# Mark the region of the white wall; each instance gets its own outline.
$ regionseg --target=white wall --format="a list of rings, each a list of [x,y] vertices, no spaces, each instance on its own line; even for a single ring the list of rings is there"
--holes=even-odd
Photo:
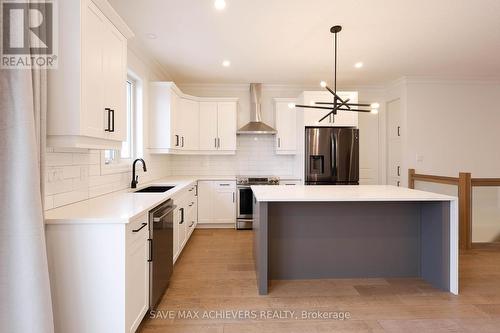
[[[108,171],[101,166],[102,150],[71,150],[47,148],[46,160],[45,191],[45,209],[49,209],[83,200],[130,187],[131,175],[131,167],[124,170]],[[143,98],[139,101],[137,110],[143,114],[143,122],[138,124],[142,129],[143,134],[141,140],[146,147],[148,138],[147,132],[148,116],[148,93],[147,89],[149,81],[170,80],[169,76],[153,61],[139,51],[135,51],[129,48],[128,55],[128,68],[140,79],[138,89],[142,91]],[[168,157],[160,155],[154,156],[144,151],[144,158],[147,164],[148,172],[144,174],[140,171],[140,182],[143,182],[160,178],[169,174]]]
[[[275,175],[285,178],[300,178],[304,175],[299,175],[294,156],[275,155],[274,150],[274,136],[247,136],[238,136],[238,153],[234,156],[170,156],[173,174],[190,174],[261,175]],[[385,142],[380,128],[384,115],[384,107],[382,108],[378,117],[371,114],[361,114],[359,123],[361,136],[360,149],[360,173],[362,182],[368,184],[383,183],[384,172],[383,155],[384,151],[379,149]],[[185,93],[197,96],[210,97],[239,97],[238,127],[244,126],[250,119],[249,84],[243,84],[179,84],[179,88]],[[274,98],[282,97],[287,98],[295,98],[306,90],[319,90],[319,86],[275,85],[263,85],[262,102],[262,113],[263,121],[269,125],[275,126],[274,108]],[[359,101],[378,102],[383,106],[385,97],[383,89],[374,87],[348,88],[342,90],[354,90],[359,91]]]
[[[407,168],[414,168],[420,173],[448,176],[457,176],[460,171],[471,172],[473,177],[500,177],[500,171],[500,107],[498,103],[500,95],[500,84],[495,82],[473,81],[452,81],[409,78],[404,82],[406,95],[405,121],[402,128],[405,141],[403,148],[403,182],[407,184]],[[487,189],[474,190],[473,225],[473,241],[489,241],[500,235],[500,211],[498,189]],[[419,183],[418,188],[453,194],[457,191],[446,186],[439,186]],[[421,161],[417,161],[418,154]]]

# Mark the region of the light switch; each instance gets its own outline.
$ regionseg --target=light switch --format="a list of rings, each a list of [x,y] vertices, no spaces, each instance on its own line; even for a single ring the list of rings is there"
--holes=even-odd
[[[424,156],[421,154],[416,154],[416,162],[419,162],[420,163],[424,161]]]

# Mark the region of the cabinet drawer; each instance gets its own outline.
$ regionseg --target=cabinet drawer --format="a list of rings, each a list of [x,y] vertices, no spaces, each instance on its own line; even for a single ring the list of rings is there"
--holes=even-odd
[[[215,189],[218,190],[225,190],[223,189],[230,190],[234,190],[236,187],[236,182],[234,181],[214,181],[213,184]]]

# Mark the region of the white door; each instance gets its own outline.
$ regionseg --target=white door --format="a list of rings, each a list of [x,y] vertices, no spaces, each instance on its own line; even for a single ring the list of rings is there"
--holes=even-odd
[[[401,176],[402,172],[401,167],[401,137],[400,100],[398,99],[387,103],[387,136],[388,140],[387,173],[388,184],[399,186],[401,183]]]
[[[198,181],[198,223],[210,223],[212,219],[212,210],[213,190],[212,181]]]
[[[103,79],[105,83],[104,92],[105,92],[104,103],[105,107],[111,109],[112,126],[112,130],[109,134],[109,138],[118,141],[125,141],[127,132],[126,129],[127,124],[126,83],[127,76],[126,73],[126,59],[127,47],[126,39],[111,23],[107,22],[106,28],[102,33],[104,38],[103,57]]]
[[[184,98],[181,98],[180,116],[180,121],[181,139],[180,144],[182,149],[189,150],[198,150],[199,146],[199,102]]]
[[[236,185],[234,181],[214,181],[212,185],[213,185],[213,199],[212,203],[213,207],[212,223],[235,223],[236,213]]]
[[[218,150],[236,150],[237,112],[237,102],[218,102],[218,126],[217,124],[218,131]]]
[[[127,237],[126,282],[126,318],[127,332],[135,332],[141,321],[149,306],[149,265],[148,261],[149,257],[148,228],[146,227],[139,231],[140,235],[134,234],[130,243],[131,237]],[[147,217],[144,217],[144,222],[147,222]],[[126,230],[130,233],[132,231]]]
[[[181,149],[181,139],[182,111],[181,98],[171,89],[170,104],[170,116],[171,138],[171,149]]]
[[[287,154],[285,153],[294,154],[296,151],[297,139],[296,135],[297,131],[296,120],[296,108],[290,109],[287,102],[276,102],[276,108],[275,113],[277,134],[276,137],[276,153],[280,154]]]
[[[108,112],[105,110],[104,101],[103,62],[103,32],[105,28],[106,19],[95,5],[90,0],[84,10],[83,16],[82,47],[83,51],[82,58],[82,120],[81,130],[83,135],[98,138],[104,138],[108,136],[107,131],[106,133]]]
[[[200,150],[217,150],[217,126],[218,120],[217,102],[200,102],[199,120],[199,124],[202,124],[199,128],[199,142]]]
[[[180,252],[179,233],[180,212],[179,212],[181,207],[177,206],[174,211],[173,214],[173,253],[174,263]],[[174,203],[177,205],[177,202]]]

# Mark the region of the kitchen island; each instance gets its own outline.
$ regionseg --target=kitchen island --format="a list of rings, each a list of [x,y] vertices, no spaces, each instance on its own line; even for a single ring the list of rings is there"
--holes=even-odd
[[[252,186],[254,197],[254,254],[259,294],[264,295],[269,292],[269,280],[345,278],[367,278],[418,277],[441,289],[458,295],[458,209],[456,197],[385,185],[337,186]]]

